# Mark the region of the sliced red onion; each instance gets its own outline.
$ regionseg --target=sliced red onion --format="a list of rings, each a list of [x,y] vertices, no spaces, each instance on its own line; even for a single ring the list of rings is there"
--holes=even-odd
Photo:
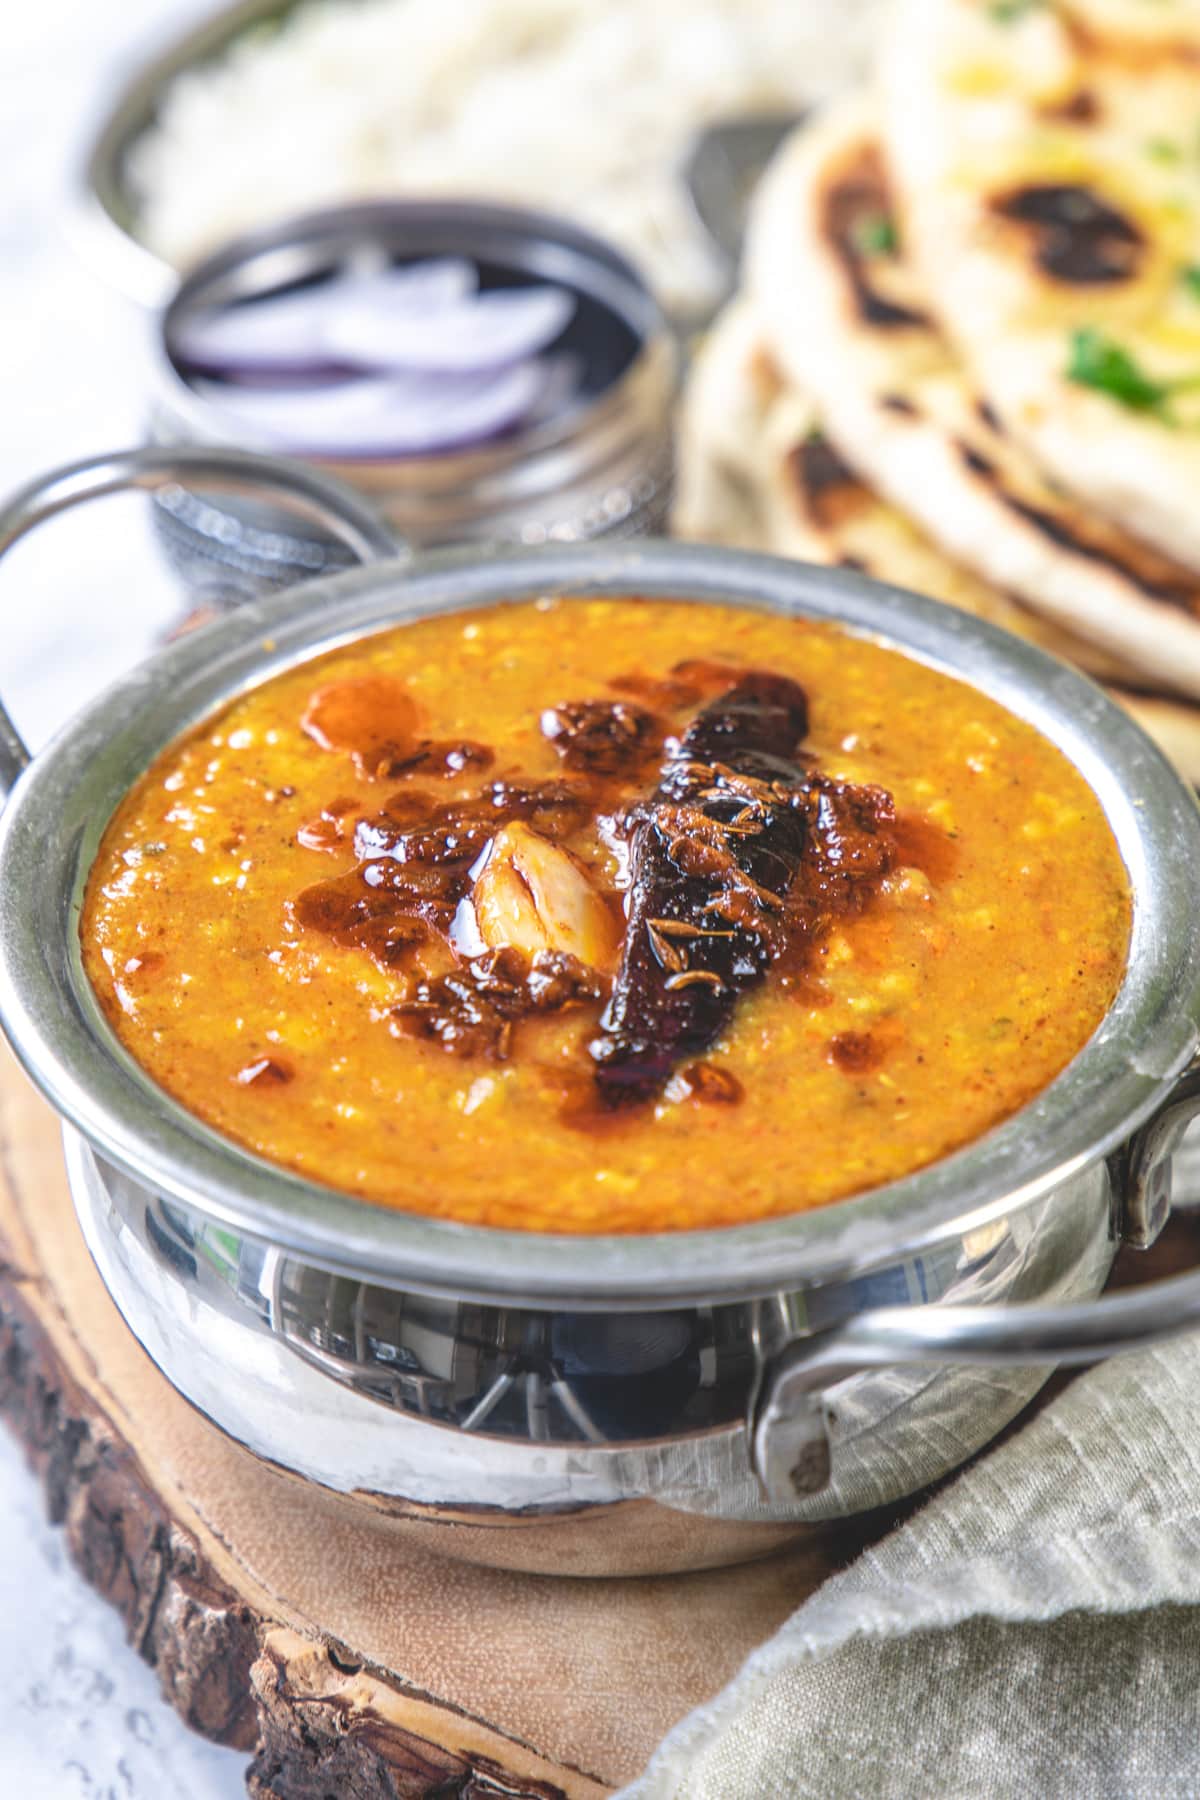
[[[194,390],[229,422],[231,437],[247,429],[273,447],[299,454],[338,459],[367,459],[431,453],[485,440],[521,422],[532,411],[552,374],[543,361],[529,360],[479,375],[412,374],[371,377],[301,388],[272,390],[198,381]]]
[[[362,309],[394,319],[434,317],[470,303],[477,285],[477,270],[466,258],[443,258],[362,275],[342,274],[308,288],[198,312],[183,318],[173,331],[172,342],[176,359],[190,371],[218,376],[315,374],[359,366],[361,359],[339,355],[330,345],[331,324],[345,308]]]
[[[575,310],[575,296],[560,288],[543,286],[484,292],[437,309],[397,311],[382,290],[361,288],[356,294],[346,293],[330,311],[323,341],[325,351],[336,359],[361,366],[455,373],[499,368],[536,354],[561,334]]]

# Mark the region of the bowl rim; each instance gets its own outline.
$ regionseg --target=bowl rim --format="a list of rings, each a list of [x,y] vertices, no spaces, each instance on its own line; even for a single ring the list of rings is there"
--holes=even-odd
[[[385,562],[275,593],[168,646],[108,689],[53,738],[17,782],[0,818],[0,1025],[36,1086],[103,1157],[146,1186],[217,1222],[339,1273],[457,1298],[638,1310],[753,1297],[849,1277],[1028,1205],[1111,1152],[1154,1110],[1192,1055],[1200,1032],[1200,935],[1193,931],[1188,871],[1200,864],[1200,810],[1183,782],[1143,732],[1092,683],[1031,645],[961,611],[850,572],[708,546],[644,541],[500,552],[449,551],[410,562]],[[545,595],[650,597],[744,605],[841,623],[979,688],[1055,741],[1097,793],[1125,861],[1135,902],[1129,957],[1121,988],[1093,1037],[1046,1090],[982,1137],[910,1176],[815,1209],[749,1224],[671,1233],[596,1235],[504,1231],[389,1210],[302,1178],[224,1139],[159,1089],[114,1037],[83,969],[77,925],[87,873],[114,807],[162,748],[234,697],[290,666],[410,618]]]
[[[303,0],[226,0],[223,5],[188,24],[168,24],[153,34],[148,47],[131,46],[128,71],[113,97],[98,101],[80,136],[68,184],[68,229],[88,264],[133,301],[153,310],[167,303],[180,276],[180,267],[145,244],[134,228],[136,205],[125,166],[132,147],[157,121],[163,96],[178,76],[223,56],[245,32],[292,13]]]

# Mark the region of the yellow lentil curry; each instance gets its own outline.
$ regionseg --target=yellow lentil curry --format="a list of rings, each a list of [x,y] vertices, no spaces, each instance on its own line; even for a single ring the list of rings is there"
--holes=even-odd
[[[81,924],[87,972],[119,1037],[158,1084],[218,1130],[269,1159],[376,1204],[468,1222],[552,1232],[632,1232],[734,1224],[818,1206],[913,1171],[974,1139],[1017,1109],[1063,1069],[1101,1021],[1122,975],[1131,917],[1126,874],[1098,802],[1073,766],[1037,732],[967,685],[833,626],[749,610],[630,599],[543,600],[414,621],[267,681],[167,751],[132,791],[106,830]]]

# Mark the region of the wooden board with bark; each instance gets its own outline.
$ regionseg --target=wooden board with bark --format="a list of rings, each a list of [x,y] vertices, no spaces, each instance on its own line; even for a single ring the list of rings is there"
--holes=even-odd
[[[121,1612],[131,1643],[157,1671],[164,1697],[193,1729],[249,1753],[248,1790],[260,1800],[501,1800],[592,1800],[633,1778],[665,1731],[730,1678],[746,1654],[880,1525],[875,1521],[761,1564],[691,1576],[603,1582],[530,1577],[453,1562],[389,1533],[386,1523],[253,1457],[219,1433],[165,1382],[121,1322],[88,1257],[70,1205],[56,1120],[0,1052],[0,1413],[23,1444],[78,1570]]]

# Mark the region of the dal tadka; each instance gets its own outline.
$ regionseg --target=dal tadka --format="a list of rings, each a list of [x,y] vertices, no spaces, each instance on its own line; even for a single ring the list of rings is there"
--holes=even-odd
[[[1131,915],[1125,870],[1099,803],[1075,768],[1035,730],[965,684],[831,625],[742,608],[663,601],[570,599],[515,604],[409,622],[266,681],[164,753],[115,813],[94,866],[82,922],[85,965],[116,1032],[150,1076],[211,1126],[266,1158],[377,1204],[474,1223],[536,1231],[631,1232],[734,1224],[818,1206],[928,1165],[1008,1117],[1059,1073],[1100,1023],[1122,976]]]

